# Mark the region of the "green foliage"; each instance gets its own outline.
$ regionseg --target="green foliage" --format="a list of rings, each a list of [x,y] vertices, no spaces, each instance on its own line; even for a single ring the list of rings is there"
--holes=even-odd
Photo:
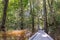
[[[23,0],[23,6],[26,7],[28,3],[28,0]]]
[[[55,5],[56,9],[59,10],[60,10],[60,2],[56,2]]]
[[[20,9],[20,0],[9,0],[9,4],[8,3],[7,18],[6,18],[6,26],[9,29],[9,28],[12,28],[14,29],[18,27],[21,25],[19,24],[20,21],[18,16],[18,14],[21,11],[19,9]],[[41,10],[44,8],[42,7],[42,3],[41,3],[42,2],[42,0],[40,1],[41,4],[38,5],[34,5],[34,12],[33,12],[34,16],[36,19],[34,20],[36,24],[38,23],[38,19],[37,19],[38,17],[37,17],[38,15],[42,16],[42,14],[41,15],[42,11],[41,12],[39,12],[41,8]],[[54,6],[56,10],[56,20],[58,23],[60,23],[60,1],[57,2],[55,2]],[[32,23],[31,17],[30,17],[31,15],[29,16],[30,18],[25,18],[25,16],[24,16],[24,24],[26,26],[26,25],[30,25],[31,26],[31,23]],[[23,0],[24,11],[26,11],[26,9],[29,9],[27,11],[29,10],[30,11],[30,8],[29,8],[30,6],[28,5],[29,3],[28,2],[29,0]],[[2,0],[0,0],[0,22],[2,18],[2,14],[3,14],[3,8],[4,7],[2,2]],[[40,24],[43,25],[43,21],[42,20],[40,20]],[[49,12],[48,5],[47,5],[47,10]],[[50,14],[48,14],[48,17]],[[17,10],[18,12],[16,12]],[[38,12],[40,13],[38,14]],[[35,4],[35,1],[34,1]],[[48,20],[49,21],[50,19]],[[39,6],[40,5],[40,6]],[[19,11],[18,10],[19,10]],[[16,15],[17,14],[17,15]],[[16,16],[17,16],[17,17]],[[43,18],[42,19],[43,19]],[[26,24],[25,23],[26,23]]]

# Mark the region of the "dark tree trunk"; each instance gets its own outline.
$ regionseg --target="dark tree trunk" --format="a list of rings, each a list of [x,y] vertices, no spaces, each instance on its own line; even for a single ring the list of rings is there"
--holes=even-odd
[[[33,34],[35,30],[34,27],[34,2],[33,2],[30,0],[30,12],[32,20],[32,32]],[[33,5],[33,9],[32,7]]]
[[[5,31],[6,33],[5,26],[6,16],[7,12],[8,2],[10,0],[4,0],[4,8],[3,13],[2,22],[1,27],[1,31],[3,31],[3,39],[6,40],[6,36]]]
[[[34,16],[32,14],[32,30],[33,34],[35,29],[34,28]]]
[[[46,33],[48,33],[48,29],[47,20],[47,13],[46,4],[46,0],[43,0],[43,7],[44,19],[44,29]]]
[[[21,18],[21,29],[23,29],[24,25],[23,20],[24,22],[24,18],[23,9],[23,0],[20,0],[20,6],[21,10],[20,14]]]

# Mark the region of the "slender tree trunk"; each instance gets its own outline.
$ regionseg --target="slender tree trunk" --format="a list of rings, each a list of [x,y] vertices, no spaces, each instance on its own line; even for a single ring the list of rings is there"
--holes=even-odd
[[[32,30],[33,34],[35,29],[34,28],[34,16],[32,14]]]
[[[23,9],[23,0],[20,0],[20,6],[21,10],[20,14],[21,18],[21,29],[23,29],[24,25],[23,20],[24,22],[24,18]]]
[[[3,31],[3,39],[6,40],[6,36],[5,31],[6,33],[5,26],[6,16],[7,12],[8,2],[10,0],[4,0],[4,8],[3,13],[2,22],[1,27],[1,31]]]
[[[32,32],[33,34],[35,29],[34,28],[34,6],[32,0],[30,0],[30,12],[32,20]],[[33,6],[33,7],[32,8],[32,6]]]
[[[48,29],[47,20],[47,13],[46,4],[46,0],[43,0],[43,7],[44,19],[44,29],[46,33],[48,33]]]
[[[39,15],[38,17],[38,30],[42,29],[40,27],[40,26]]]

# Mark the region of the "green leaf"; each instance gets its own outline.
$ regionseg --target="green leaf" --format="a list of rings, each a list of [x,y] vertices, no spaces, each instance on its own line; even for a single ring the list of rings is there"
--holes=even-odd
[[[23,4],[25,8],[26,7],[28,3],[28,0],[23,0]]]

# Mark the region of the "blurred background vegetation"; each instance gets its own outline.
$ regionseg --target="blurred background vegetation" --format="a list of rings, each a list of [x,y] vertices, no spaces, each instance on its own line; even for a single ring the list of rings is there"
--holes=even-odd
[[[38,0],[38,1],[37,0],[9,0],[9,2],[8,2],[7,12],[6,13],[7,15],[6,15],[6,21],[5,21],[5,25],[4,25],[6,30],[16,30],[16,29],[24,29],[26,28],[32,30],[32,32],[37,31],[39,27],[45,30],[48,31],[48,34],[52,35],[52,37],[55,37],[56,36],[57,37],[58,35],[60,35],[60,31],[59,30],[60,30],[60,0],[46,0],[44,1],[44,0]],[[2,25],[2,17],[3,17],[3,12],[5,12],[3,10],[4,9],[4,3],[6,0],[4,1],[4,0],[0,0],[0,25]],[[47,3],[45,4],[45,3]],[[59,34],[57,35],[57,34]],[[47,24],[47,25],[46,24]],[[51,34],[50,33],[51,33]],[[56,36],[57,35],[57,36]]]

